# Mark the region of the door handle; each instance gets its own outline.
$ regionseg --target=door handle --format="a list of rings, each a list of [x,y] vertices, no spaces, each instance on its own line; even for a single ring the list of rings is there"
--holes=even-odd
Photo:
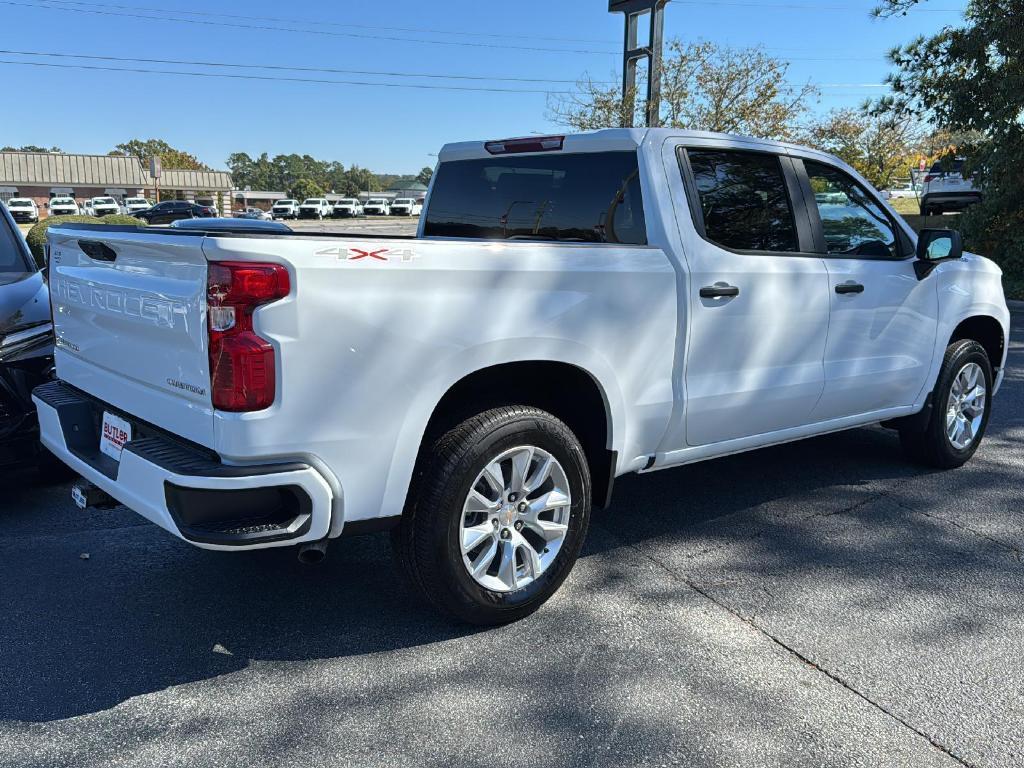
[[[864,285],[852,281],[845,283],[835,285],[835,292],[838,294],[858,294],[864,292]]]
[[[740,291],[738,287],[729,285],[725,283],[717,283],[713,285],[701,287],[698,294],[702,298],[710,298],[733,297],[738,296]]]

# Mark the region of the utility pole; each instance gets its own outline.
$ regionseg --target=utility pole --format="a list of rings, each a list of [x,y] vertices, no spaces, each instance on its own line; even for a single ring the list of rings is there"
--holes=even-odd
[[[625,26],[623,72],[623,127],[628,127],[634,113],[637,62],[645,57],[648,61],[647,99],[645,114],[647,127],[656,127],[660,125],[661,82],[664,17],[664,7],[670,0],[609,0],[609,12],[620,12],[625,14]],[[640,18],[645,15],[649,16],[650,28],[647,46],[638,46],[638,33]]]

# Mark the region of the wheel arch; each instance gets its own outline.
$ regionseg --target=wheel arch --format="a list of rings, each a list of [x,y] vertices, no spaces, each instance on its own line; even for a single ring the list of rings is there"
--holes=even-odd
[[[994,371],[1002,366],[1006,345],[1006,340],[1003,327],[994,316],[983,314],[974,314],[960,321],[951,334],[947,345],[960,340],[969,339],[976,341],[982,345],[988,356]]]
[[[402,430],[385,491],[384,506],[388,509],[405,509],[413,489],[415,467],[433,439],[461,420],[488,408],[509,404],[531,405],[548,411],[565,422],[577,435],[583,445],[591,471],[594,506],[605,507],[616,472],[618,456],[621,450],[623,416],[621,395],[614,379],[593,372],[603,364],[594,359],[589,366],[574,354],[547,357],[495,359],[492,354],[485,354],[477,365],[462,367],[463,375],[449,377],[442,386],[426,386],[424,408],[413,407]]]

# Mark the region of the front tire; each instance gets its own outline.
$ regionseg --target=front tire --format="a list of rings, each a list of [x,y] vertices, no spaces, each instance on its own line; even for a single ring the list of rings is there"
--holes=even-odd
[[[898,427],[901,443],[908,456],[915,462],[942,469],[959,468],[972,457],[982,441],[989,420],[993,375],[990,361],[984,347],[974,340],[959,340],[948,345],[936,385],[931,396],[931,412],[926,422],[910,417]]]
[[[591,504],[590,472],[582,446],[569,428],[552,414],[528,406],[507,406],[489,410],[465,420],[435,440],[420,459],[405,515],[391,536],[395,553],[415,591],[434,607],[462,621],[478,625],[495,625],[515,621],[535,611],[556,591],[569,574],[579,554],[588,527]]]

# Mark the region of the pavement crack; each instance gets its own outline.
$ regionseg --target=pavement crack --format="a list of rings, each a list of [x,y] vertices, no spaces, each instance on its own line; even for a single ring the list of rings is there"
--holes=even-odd
[[[681,582],[700,595],[742,622],[802,663],[814,669],[862,700],[871,707],[926,741],[933,747],[967,768],[981,768],[956,753],[949,747],[859,690],[836,673],[822,666],[793,647],[750,618],[744,615],[697,583],[678,573],[657,558],[633,544],[622,540],[611,531],[605,528],[606,532],[621,543],[660,568],[673,579]],[[861,501],[842,511],[849,511],[888,493],[887,491],[872,498]]]
[[[897,505],[912,513],[921,515],[938,522],[950,525],[964,532],[987,541],[1009,552],[1019,561],[1024,560],[1024,552],[1017,546],[950,518],[930,513],[921,509],[910,506],[897,500]]]

